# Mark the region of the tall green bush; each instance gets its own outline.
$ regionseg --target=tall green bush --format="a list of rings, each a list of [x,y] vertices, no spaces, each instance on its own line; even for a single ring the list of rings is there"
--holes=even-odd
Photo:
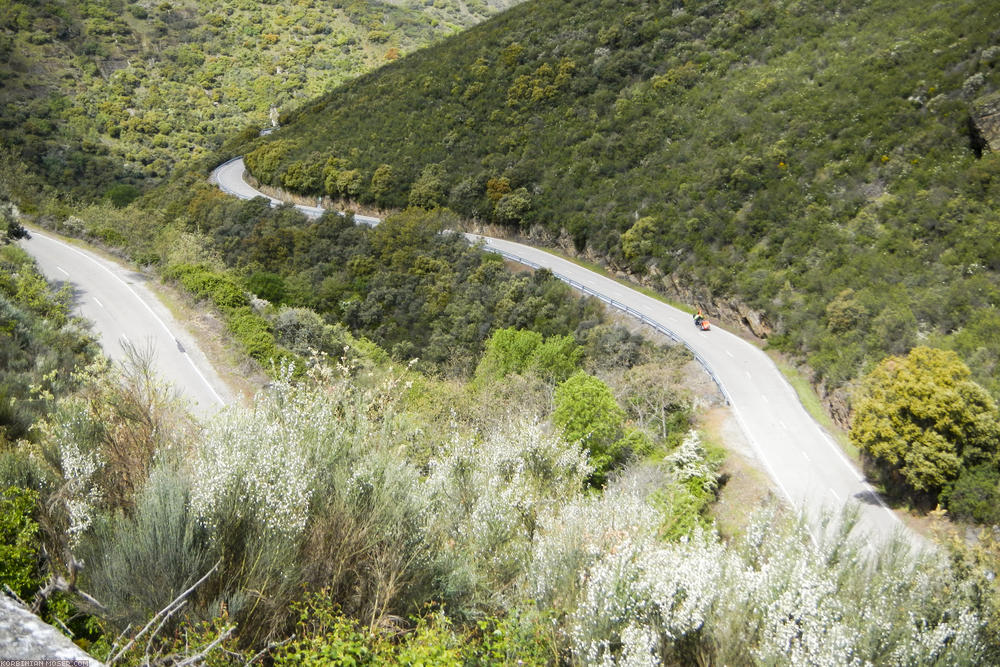
[[[623,433],[625,412],[618,404],[610,388],[601,380],[582,371],[578,371],[556,387],[554,398],[553,422],[561,431],[564,438],[570,442],[579,442],[588,452],[594,467],[593,482],[600,484],[612,467],[619,463],[624,453],[618,445]]]
[[[41,586],[39,526],[34,517],[38,496],[37,491],[16,487],[8,487],[0,495],[0,586],[7,586],[20,598],[27,599]]]
[[[934,499],[946,485],[956,479],[964,470],[983,463],[996,464],[1000,442],[1000,419],[995,402],[982,387],[970,379],[971,373],[954,352],[918,346],[905,357],[890,357],[878,365],[866,378],[856,403],[850,434],[851,441],[873,459],[893,491],[925,494]]]

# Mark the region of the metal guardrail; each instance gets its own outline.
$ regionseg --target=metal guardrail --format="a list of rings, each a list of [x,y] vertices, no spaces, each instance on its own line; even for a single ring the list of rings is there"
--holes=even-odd
[[[685,346],[717,385],[727,405],[732,403],[730,396],[724,385],[703,357],[671,329],[628,306],[602,294],[564,275],[508,251],[485,244],[481,247],[487,251],[495,253],[535,269],[547,268],[554,276],[581,292],[595,297],[647,325],[676,342]],[[356,221],[373,226],[378,224],[378,219],[365,216],[355,216]],[[216,184],[226,193],[242,198],[247,198],[227,188],[216,178]],[[238,156],[227,161],[212,171],[214,175],[225,166],[243,158]],[[273,206],[279,205],[279,201],[269,197]],[[301,210],[305,208],[316,210],[311,207],[297,206]],[[344,212],[337,212],[343,216]]]
[[[575,289],[598,299],[636,319],[660,333],[666,335],[674,341],[685,346],[716,384],[727,405],[731,405],[731,399],[728,392],[720,379],[714,372],[705,359],[674,331],[629,306],[600,293],[566,276],[513,253],[486,244],[482,246],[484,250],[498,254],[508,259],[525,265],[535,269],[547,269],[558,279],[568,284]]]
[[[211,174],[211,180],[225,193],[247,201],[257,196],[263,196],[268,199],[273,209],[286,203],[281,200],[262,193],[252,197],[238,192],[227,187],[218,177],[218,172],[228,165],[244,158],[242,156],[237,156],[217,166]],[[292,204],[295,208],[310,218],[315,219],[321,217],[328,209],[297,204]],[[373,226],[379,224],[380,219],[369,216],[355,214],[354,218],[357,223]],[[338,216],[345,217],[346,213],[342,211],[334,211]]]

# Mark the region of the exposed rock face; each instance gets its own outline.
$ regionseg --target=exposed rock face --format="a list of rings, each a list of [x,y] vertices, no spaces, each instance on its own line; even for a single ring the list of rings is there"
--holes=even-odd
[[[643,281],[647,286],[665,289],[667,293],[676,295],[685,302],[703,309],[710,318],[716,318],[724,322],[740,325],[759,339],[766,339],[773,333],[773,329],[767,322],[763,314],[750,308],[745,304],[735,301],[714,300],[706,301],[680,283],[674,275],[667,275],[662,277],[658,285]],[[627,276],[634,281],[636,276]]]
[[[973,102],[971,118],[975,129],[991,151],[1000,151],[1000,90],[978,98]]]
[[[829,392],[825,390],[821,383],[810,382],[816,389],[827,412],[836,424],[846,431],[850,430],[852,410],[850,396],[851,388],[842,388]]]
[[[99,667],[102,663],[92,658],[65,636],[16,602],[5,595],[0,594],[0,660],[60,660],[62,665],[77,667]]]

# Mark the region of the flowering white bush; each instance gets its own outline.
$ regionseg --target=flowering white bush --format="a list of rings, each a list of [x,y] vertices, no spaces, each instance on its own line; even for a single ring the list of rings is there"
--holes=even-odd
[[[691,429],[676,450],[666,457],[665,461],[670,467],[672,477],[677,481],[683,483],[693,479],[701,480],[703,490],[710,493],[715,491],[718,483],[718,475],[708,462],[705,450],[697,431]]]
[[[678,543],[664,544],[650,538],[649,530],[627,534],[613,544],[606,543],[578,570],[581,592],[570,603],[565,635],[578,659],[587,664],[652,664],[694,661],[700,655],[713,655],[721,663],[820,665],[915,664],[976,664],[984,652],[978,635],[982,622],[969,608],[972,594],[958,586],[946,563],[931,557],[918,561],[897,550],[875,560],[864,558],[859,547],[828,542],[816,546],[797,531],[785,529],[766,516],[748,530],[746,539],[735,545],[725,545],[714,533],[698,530]],[[588,516],[593,534],[617,524],[619,516]]]
[[[220,507],[236,515],[227,518],[256,520],[270,532],[297,535],[305,527],[319,460],[329,457],[328,449],[337,449],[344,429],[336,412],[337,402],[329,399],[325,391],[311,385],[296,385],[291,382],[290,369],[286,369],[282,377],[256,399],[252,409],[234,407],[222,413],[208,425],[203,440],[195,450],[192,464],[193,480],[191,501],[193,509],[207,526],[214,527]]]
[[[648,547],[654,544],[660,517],[633,487],[623,486],[596,496],[587,497],[580,493],[570,501],[539,517],[537,536],[533,543],[531,564],[525,574],[525,586],[528,596],[547,606],[562,608],[574,604],[579,588],[587,579],[589,569],[605,555],[627,548]]]
[[[72,436],[70,429],[60,428],[56,439],[60,457],[60,464],[65,482],[65,505],[68,512],[70,523],[68,530],[71,545],[77,545],[81,535],[90,527],[94,517],[95,507],[99,499],[99,493],[93,479],[95,474],[102,466],[96,452],[84,452]]]
[[[537,422],[519,421],[490,429],[479,437],[455,434],[429,463],[427,483],[432,501],[433,522],[445,527],[446,532],[439,537],[454,549],[460,551],[480,573],[481,583],[492,586],[505,585],[522,573],[528,561],[539,515],[548,513],[579,493],[592,469],[582,448],[545,432]]]

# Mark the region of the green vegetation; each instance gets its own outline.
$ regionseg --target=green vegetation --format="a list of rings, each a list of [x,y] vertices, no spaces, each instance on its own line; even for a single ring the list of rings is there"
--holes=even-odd
[[[888,354],[903,354],[920,340],[960,352],[981,384],[1000,397],[995,361],[1000,357],[996,210],[1000,210],[1000,158],[989,151],[970,118],[976,100],[1000,87],[992,6],[970,0],[943,5],[926,2],[783,3],[738,1],[681,6],[675,3],[539,0],[516,7],[479,26],[338,88],[292,114],[276,137],[244,143],[253,174],[274,185],[289,187],[291,174],[320,174],[330,161],[359,174],[357,200],[381,206],[445,204],[466,218],[503,224],[515,231],[539,227],[572,240],[667,293],[681,285],[685,298],[704,304],[742,304],[761,313],[773,329],[770,344],[803,356],[829,390],[842,386]]]
[[[77,389],[79,381],[74,372],[87,365],[96,356],[97,348],[81,321],[69,316],[72,296],[68,290],[54,292],[38,272],[33,261],[25,252],[15,245],[0,245],[0,452],[10,442],[29,437],[30,427],[49,410],[52,399]]]
[[[496,330],[487,342],[475,373],[478,381],[498,381],[513,373],[520,374],[531,372],[554,382],[565,380],[579,367],[584,355],[584,349],[578,346],[572,336],[553,336],[546,339],[540,334],[534,331],[506,328]]]
[[[595,466],[584,448],[553,433],[538,418],[555,421],[552,403],[526,401],[534,374],[512,374],[483,386],[437,381],[361,357],[332,366],[317,364],[295,382],[288,367],[249,407],[233,406],[205,425],[190,422],[137,364],[120,375],[93,374],[81,395],[60,399],[41,432],[39,465],[52,480],[35,494],[9,490],[13,505],[0,504],[0,527],[24,536],[23,554],[44,553],[48,569],[82,563],[67,608],[92,614],[83,635],[94,656],[119,664],[143,664],[149,654],[173,663],[209,651],[212,664],[244,664],[255,654],[282,664],[539,664],[638,660],[686,663],[698,657],[728,664],[771,664],[791,656],[800,662],[841,664],[855,658],[878,664],[920,663],[979,664],[995,660],[994,607],[974,587],[988,584],[978,551],[957,556],[953,567],[937,558],[917,559],[895,544],[872,558],[849,536],[851,517],[816,545],[798,527],[761,514],[743,535],[724,542],[700,517],[720,482],[716,458],[691,433],[660,462],[620,461],[602,490],[586,488]],[[606,387],[600,392],[610,414],[622,417]],[[29,450],[15,449],[11,455],[27,462]]]
[[[621,442],[625,412],[617,403],[611,389],[602,381],[581,371],[559,384],[554,395],[553,423],[561,430],[564,438],[571,442],[579,442],[587,451],[594,467],[591,481],[598,485],[604,482],[608,473],[622,457]]]
[[[448,211],[410,210],[395,214],[375,228],[355,225],[352,218],[330,214],[312,222],[290,207],[271,208],[261,199],[244,202],[209,191],[191,200],[182,219],[190,229],[202,232],[196,239],[205,255],[217,254],[222,261],[214,271],[190,262],[177,263],[172,241],[165,239],[133,252],[154,256],[162,247],[161,259],[166,262],[165,276],[176,279],[191,292],[230,312],[274,318],[297,308],[311,309],[331,325],[344,325],[355,336],[368,338],[400,361],[418,358],[422,367],[464,376],[474,372],[485,342],[495,329],[507,327],[530,329],[550,338],[537,352],[535,365],[563,378],[580,359],[560,360],[559,355],[577,344],[561,337],[573,334],[582,339],[603,318],[598,304],[580,298],[547,271],[514,276],[505,269],[501,258],[470,248],[462,237],[437,232],[458,222]],[[260,353],[251,354],[263,362],[269,353],[265,334],[230,321],[230,328],[246,339],[259,338]],[[245,288],[274,301],[251,312]],[[217,273],[227,264],[237,279]],[[337,356],[340,350],[317,348]]]
[[[679,381],[684,351],[657,348],[602,320],[600,309],[543,271],[511,275],[500,258],[470,249],[453,230],[466,218],[568,237],[661,289],[678,288],[704,304],[750,306],[770,317],[774,346],[803,354],[831,389],[923,340],[961,355],[921,347],[875,366],[858,401],[854,437],[882,470],[888,489],[919,500],[940,499],[957,517],[994,522],[998,489],[995,362],[999,355],[995,238],[1000,164],[969,123],[969,111],[998,86],[989,7],[964,1],[952,6],[803,2],[658,3],[535,0],[429,50],[399,55],[511,1],[441,0],[152,3],[54,1],[0,5],[1,102],[0,191],[7,239],[23,233],[13,201],[36,220],[118,248],[213,307],[250,356],[270,368],[275,380],[247,406],[233,406],[205,424],[191,419],[138,355],[121,369],[92,364],[94,347],[19,249],[0,248],[0,324],[4,332],[0,381],[0,579],[71,628],[94,655],[115,664],[272,661],[276,664],[634,664],[992,664],[1000,661],[995,538],[953,548],[951,563],[909,555],[898,542],[872,553],[850,537],[850,514],[810,541],[799,526],[759,512],[741,533],[721,538],[705,516],[719,489],[721,456],[690,430],[696,402]],[[332,214],[311,222],[290,208],[227,198],[189,169],[151,191],[142,182],[243,147],[258,179],[305,194],[404,209],[373,230]],[[273,138],[257,137],[271,110],[297,107]],[[330,86],[386,60],[391,65],[335,90]],[[75,190],[83,202],[46,195],[47,187]]]
[[[177,164],[195,164],[214,153],[227,138],[247,128],[252,136],[283,112],[347,80],[485,18],[513,2],[505,0],[372,3],[355,0],[250,3],[244,0],[177,0],[157,3],[132,0],[46,0],[40,3],[16,0],[2,4],[0,17],[0,144],[18,147],[30,166],[52,185],[90,200],[103,196],[120,206],[137,193],[129,188],[151,178],[165,178]]]
[[[945,496],[960,507],[959,514],[986,517],[974,497],[976,488],[995,497],[1000,476],[1000,412],[987,391],[970,379],[971,373],[954,352],[916,346],[906,357],[891,357],[884,360],[866,377],[857,405],[850,435],[852,442],[874,461],[889,492],[895,495],[912,495],[926,499],[933,505],[944,488],[956,484]]]
[[[226,320],[229,331],[247,354],[266,368],[273,362],[279,365],[288,356],[287,352],[279,348],[270,323],[250,308],[250,299],[234,278],[224,271],[214,270],[207,266],[178,263],[168,266],[163,272],[163,277],[169,280],[176,280],[190,293],[196,297],[206,300],[222,313]]]
[[[7,586],[19,597],[24,598],[35,592],[39,586],[38,523],[31,518],[39,494],[32,490],[11,486],[0,494],[0,586]]]

